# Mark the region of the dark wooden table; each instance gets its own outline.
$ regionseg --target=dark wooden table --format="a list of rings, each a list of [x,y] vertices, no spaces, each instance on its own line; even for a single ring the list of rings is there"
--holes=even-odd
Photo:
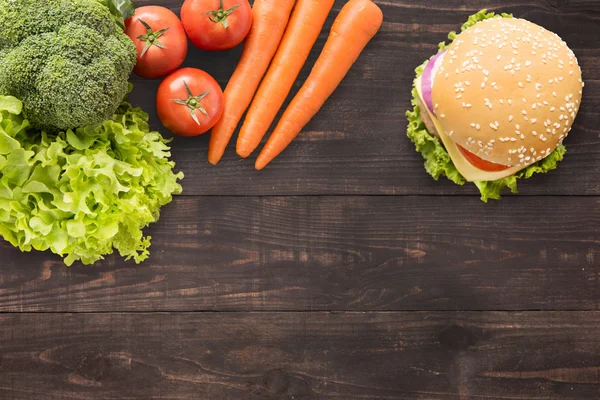
[[[152,259],[139,267],[113,256],[93,267],[66,267],[51,254],[21,254],[5,243],[0,244],[0,399],[499,399],[600,399],[600,0],[472,0],[466,1],[378,0],[386,18],[383,28],[320,114],[280,158],[260,174],[253,169],[253,162],[238,159],[232,147],[217,168],[206,163],[207,137],[174,140],[173,156],[185,174],[185,193],[164,209],[161,221],[148,230],[153,237]],[[458,187],[445,180],[435,183],[424,171],[421,159],[404,134],[414,68],[435,51],[435,45],[473,13],[484,7],[514,13],[555,31],[565,39],[579,57],[586,83],[583,106],[567,145],[570,153],[557,171],[521,184],[521,194],[483,205],[472,186]],[[205,69],[225,85],[241,52],[237,50],[214,55],[192,50],[186,65]],[[158,82],[134,78],[133,102],[151,112],[154,128],[159,129],[152,102]],[[296,88],[308,72],[343,1],[339,0]],[[165,0],[161,3],[178,12],[181,0]]]

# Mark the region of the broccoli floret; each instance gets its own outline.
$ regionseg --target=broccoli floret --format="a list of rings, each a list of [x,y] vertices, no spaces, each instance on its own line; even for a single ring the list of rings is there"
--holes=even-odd
[[[128,92],[128,79],[136,61],[136,48],[125,34],[107,7],[96,0],[0,0],[0,95],[9,95],[19,98],[24,104],[23,112],[30,123],[46,130],[64,130],[98,123],[110,118]]]

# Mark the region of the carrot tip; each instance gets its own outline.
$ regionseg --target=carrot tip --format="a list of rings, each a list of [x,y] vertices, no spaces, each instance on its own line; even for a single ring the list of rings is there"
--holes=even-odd
[[[236,153],[237,153],[239,157],[244,158],[244,159],[250,156],[251,154],[251,152],[249,152],[246,150],[236,149]]]
[[[257,160],[255,164],[255,169],[259,171],[260,171],[265,168],[268,164],[261,160]]]

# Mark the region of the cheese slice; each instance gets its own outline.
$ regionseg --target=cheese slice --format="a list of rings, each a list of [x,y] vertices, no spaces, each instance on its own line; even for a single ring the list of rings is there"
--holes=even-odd
[[[454,141],[447,135],[436,117],[426,108],[420,112],[426,111],[433,122],[436,128],[446,150],[449,154],[455,166],[462,176],[469,182],[486,181],[493,181],[513,175],[524,168],[523,166],[513,167],[502,171],[492,172],[482,170],[476,167],[465,158]],[[426,104],[421,93],[421,76],[415,82],[418,94],[421,100],[422,104]]]

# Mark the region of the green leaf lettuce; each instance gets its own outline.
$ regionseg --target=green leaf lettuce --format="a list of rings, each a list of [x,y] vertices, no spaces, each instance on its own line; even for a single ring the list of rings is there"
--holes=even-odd
[[[464,185],[467,180],[458,172],[445,148],[437,137],[428,132],[421,118],[421,113],[417,103],[418,95],[417,90],[413,86],[411,103],[414,108],[406,113],[408,121],[407,135],[414,144],[417,151],[421,153],[425,161],[425,169],[437,181],[441,176],[445,176],[453,182],[459,185]],[[563,158],[566,152],[565,146],[561,144],[549,156],[509,177],[495,181],[479,182],[474,182],[481,194],[481,200],[486,202],[490,199],[500,199],[500,194],[504,188],[509,188],[513,193],[517,193],[517,180],[529,178],[536,173],[544,173],[556,169],[557,165]],[[513,18],[510,14],[498,15],[482,10],[476,14],[470,16],[468,20],[462,27],[462,32],[481,21],[492,18]],[[446,50],[458,34],[451,31],[448,36],[450,43],[443,42],[439,44],[439,51]],[[415,69],[417,78],[421,76],[428,62],[428,60]]]
[[[148,258],[150,238],[143,235],[142,229],[158,220],[160,207],[171,202],[173,194],[179,194],[183,190],[178,182],[184,175],[173,173],[174,163],[169,160],[170,150],[162,136],[157,132],[150,132],[147,114],[124,103],[119,108],[113,118],[99,124],[51,135],[32,128],[20,113],[22,105],[16,98],[0,96],[0,233],[8,242],[24,251],[49,250],[64,257],[65,264],[70,265],[79,260],[85,264],[91,264],[116,250],[124,257],[139,263]]]

